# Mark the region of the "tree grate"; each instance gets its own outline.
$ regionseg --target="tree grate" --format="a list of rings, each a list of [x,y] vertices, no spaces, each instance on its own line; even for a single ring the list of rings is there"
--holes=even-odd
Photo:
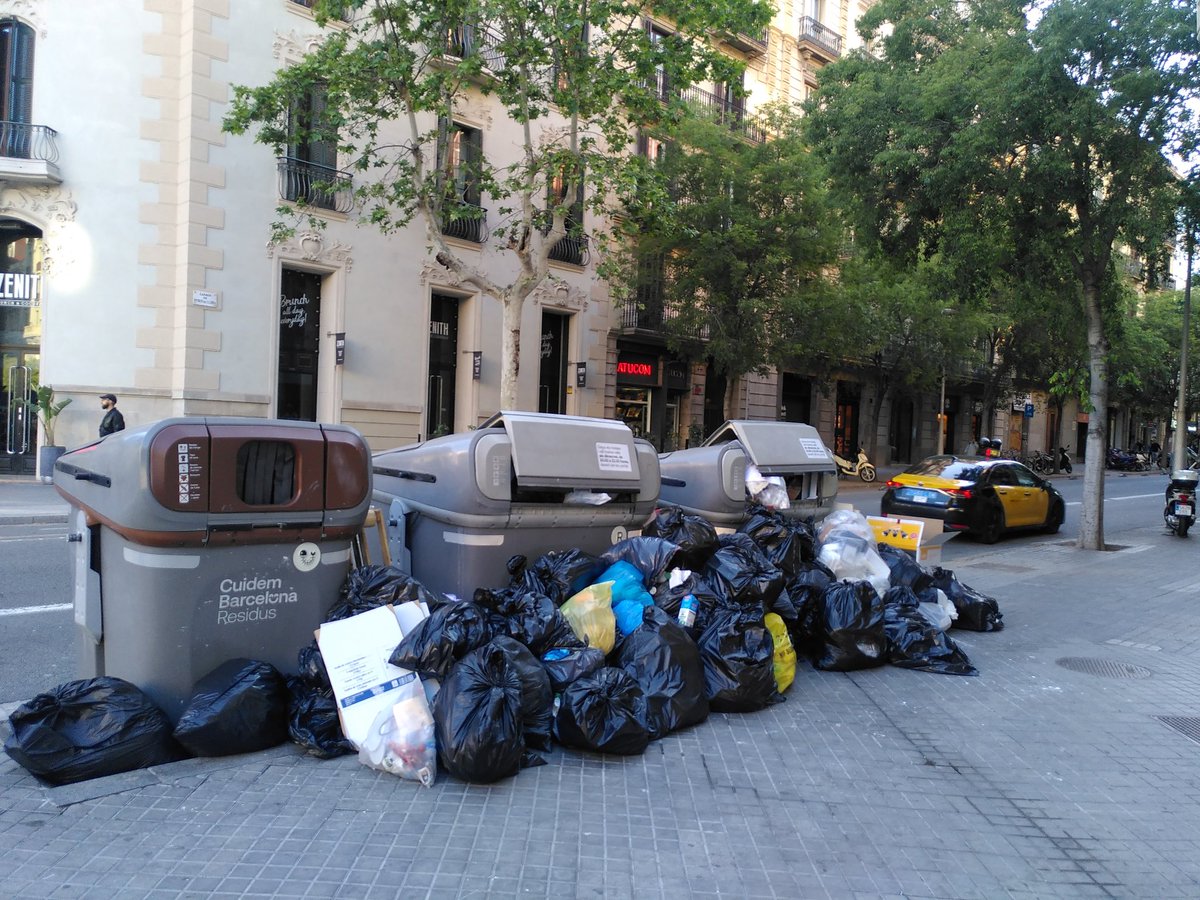
[[[1194,717],[1168,716],[1157,716],[1156,719],[1176,731],[1195,742],[1200,743],[1200,718]]]
[[[1130,678],[1134,679],[1150,677],[1153,673],[1145,667],[1106,659],[1086,657],[1065,657],[1056,660],[1056,664],[1069,670],[1111,678]]]

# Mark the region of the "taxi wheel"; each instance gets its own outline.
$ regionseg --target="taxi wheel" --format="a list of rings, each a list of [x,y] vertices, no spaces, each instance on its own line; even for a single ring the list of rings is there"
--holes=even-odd
[[[1046,521],[1045,532],[1049,534],[1053,534],[1058,533],[1065,518],[1065,511],[1062,504],[1055,504],[1051,509]]]
[[[986,513],[982,526],[979,532],[979,539],[986,544],[993,544],[998,541],[1003,530],[1003,511],[998,508],[993,508]]]

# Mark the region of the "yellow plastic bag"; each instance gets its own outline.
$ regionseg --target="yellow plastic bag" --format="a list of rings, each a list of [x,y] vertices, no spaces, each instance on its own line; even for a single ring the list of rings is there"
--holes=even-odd
[[[767,613],[764,617],[764,622],[772,637],[774,644],[774,674],[778,690],[782,694],[793,683],[796,669],[796,654],[785,624],[779,615],[774,613]]]
[[[591,585],[569,598],[560,609],[577,636],[591,647],[599,649],[607,655],[615,645],[616,629],[615,615],[612,609],[612,582],[603,582]]]

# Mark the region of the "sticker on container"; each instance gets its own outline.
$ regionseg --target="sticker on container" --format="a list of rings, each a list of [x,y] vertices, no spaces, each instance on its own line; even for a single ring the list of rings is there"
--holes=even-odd
[[[628,536],[628,531],[626,527],[620,525],[613,528],[610,537],[610,543],[615,544],[625,540]]]
[[[293,561],[296,569],[301,572],[309,572],[316,568],[320,561],[321,551],[317,544],[310,542],[306,542],[297,546],[293,555]]]
[[[818,458],[827,458],[826,448],[820,440],[815,438],[800,438],[799,441],[802,449],[807,456]]]
[[[597,461],[599,469],[603,471],[632,472],[632,465],[628,446],[624,444],[603,442],[596,442]]]

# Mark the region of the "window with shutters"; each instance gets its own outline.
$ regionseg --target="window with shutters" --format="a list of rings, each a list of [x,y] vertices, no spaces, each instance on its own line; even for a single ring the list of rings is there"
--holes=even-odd
[[[0,155],[19,158],[29,158],[32,139],[31,121],[34,47],[34,32],[31,27],[14,19],[0,20],[0,57],[3,67],[0,89]]]

